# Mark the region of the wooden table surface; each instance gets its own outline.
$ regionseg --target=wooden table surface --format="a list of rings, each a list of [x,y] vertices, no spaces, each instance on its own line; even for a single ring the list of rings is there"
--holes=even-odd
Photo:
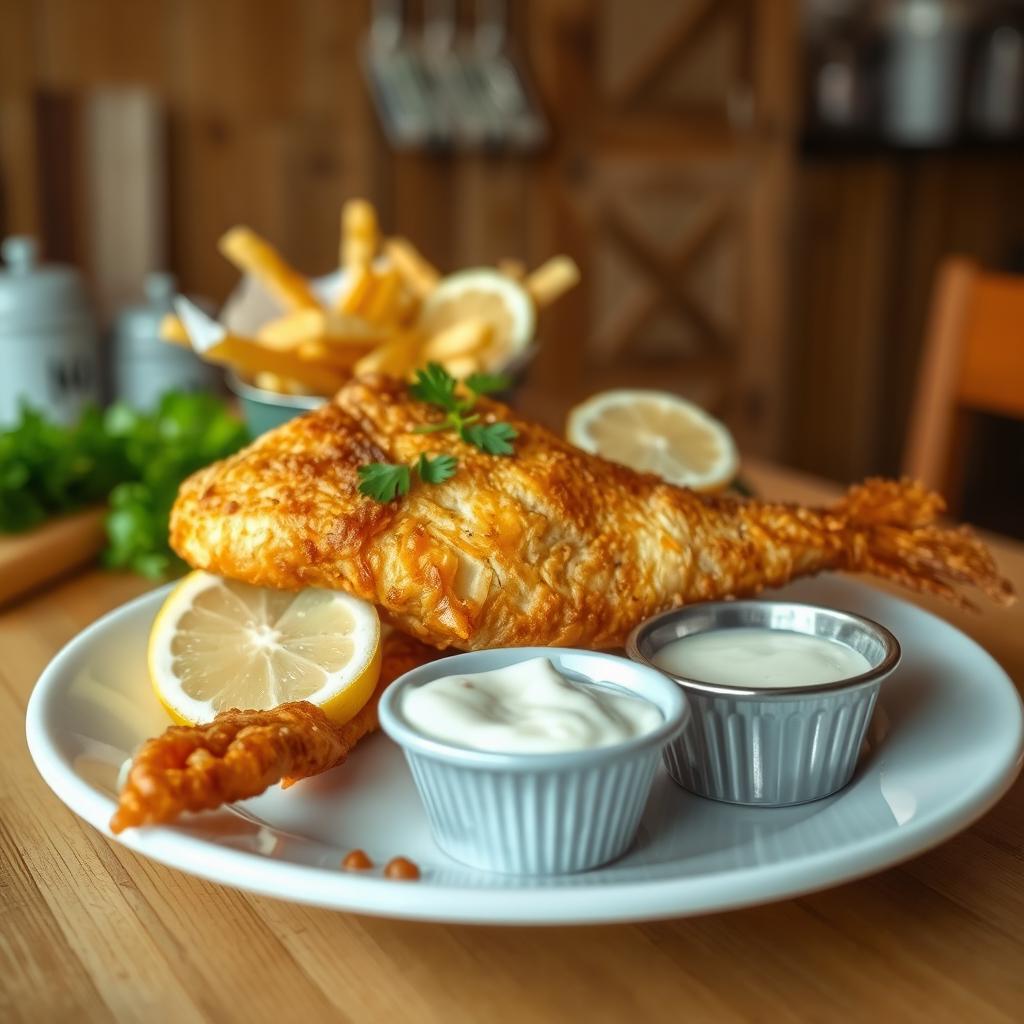
[[[1024,785],[1019,781],[997,807],[968,831],[917,859],[865,880],[770,906],[653,924],[542,929],[436,925],[374,919],[292,905],[224,888],[157,865],[106,839],[64,807],[37,776],[24,743],[24,709],[35,679],[59,646],[96,617],[147,588],[139,579],[86,570],[0,614],[0,1019],[33,1021],[322,1021],[448,1021],[913,1020],[973,1022],[1020,1020],[1024,1009]],[[974,615],[924,601],[990,649],[1017,681],[1024,679],[1024,606]],[[764,495],[816,503],[829,500],[837,492],[830,486],[762,465],[749,474]],[[995,546],[1001,566],[1024,594],[1024,545],[1002,541]]]

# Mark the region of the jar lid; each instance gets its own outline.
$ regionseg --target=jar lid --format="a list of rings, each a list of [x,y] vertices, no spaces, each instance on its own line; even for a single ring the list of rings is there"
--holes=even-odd
[[[91,317],[91,309],[81,275],[73,267],[59,264],[39,264],[37,244],[34,238],[23,236],[12,236],[5,239],[0,247],[5,266],[0,272],[0,334],[45,328],[83,317]]]
[[[171,273],[155,272],[147,275],[144,282],[145,303],[126,307],[121,310],[116,319],[115,334],[117,344],[127,349],[149,349],[158,341],[161,322],[166,314],[173,311],[173,300],[177,292],[177,280]]]

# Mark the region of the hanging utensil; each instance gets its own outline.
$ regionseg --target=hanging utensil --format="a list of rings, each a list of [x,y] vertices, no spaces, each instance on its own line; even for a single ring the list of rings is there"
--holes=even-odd
[[[472,52],[466,63],[466,72],[473,90],[489,112],[487,119],[497,132],[500,144],[522,152],[538,148],[547,138],[547,126],[524,62],[513,52],[509,41],[508,12],[505,0],[476,0]]]
[[[476,149],[486,144],[494,129],[485,99],[467,74],[467,47],[458,30],[455,0],[424,0],[424,11],[421,48],[423,64],[428,73],[438,116],[445,117],[452,143],[460,149]]]
[[[369,34],[363,49],[364,70],[383,131],[393,147],[397,149],[429,148],[449,145],[451,136],[447,119],[438,108],[420,47],[408,44],[403,0],[374,0]]]

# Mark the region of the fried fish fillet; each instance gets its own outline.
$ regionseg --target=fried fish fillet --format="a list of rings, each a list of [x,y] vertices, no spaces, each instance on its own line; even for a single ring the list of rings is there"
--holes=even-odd
[[[501,404],[480,400],[483,421],[507,420],[518,430],[514,456],[494,456],[462,442],[452,433],[416,434],[416,428],[439,423],[441,412],[412,398],[404,384],[384,378],[363,378],[345,385],[331,403],[261,437],[247,449],[192,476],[182,487],[171,517],[171,545],[190,565],[251,583],[287,589],[314,586],[341,589],[375,603],[403,630],[431,644],[467,649],[523,645],[617,647],[640,620],[672,605],[744,595],[828,568],[872,573],[919,590],[956,598],[956,585],[973,585],[999,603],[1013,599],[1010,585],[1000,577],[986,548],[966,530],[936,525],[943,501],[913,482],[873,480],[854,488],[832,509],[820,509],[701,495],[582,452],[538,425],[522,420]],[[357,468],[371,462],[413,464],[421,453],[457,454],[458,470],[439,486],[416,482],[408,495],[386,505],[358,493]]]
[[[144,742],[133,760],[109,826],[115,834],[135,826],[170,822],[184,812],[208,810],[260,794],[281,780],[286,786],[341,764],[361,739],[378,728],[377,707],[381,693],[396,677],[438,656],[437,651],[395,631],[384,640],[380,680],[369,702],[347,723],[340,725],[330,720],[317,706],[305,701],[292,702],[264,711],[232,709],[221,713],[208,725],[170,726],[161,735]]]

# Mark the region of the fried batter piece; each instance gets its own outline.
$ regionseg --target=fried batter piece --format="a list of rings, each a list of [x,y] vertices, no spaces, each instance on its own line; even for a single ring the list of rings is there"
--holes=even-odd
[[[285,786],[340,765],[364,736],[378,729],[377,705],[385,687],[408,670],[439,656],[439,652],[399,633],[391,633],[384,641],[381,676],[371,700],[346,724],[338,726],[314,705],[302,700],[263,711],[234,709],[222,712],[209,725],[168,727],[163,734],[145,742],[135,756],[109,827],[115,834],[134,826],[170,822],[183,812],[207,810],[258,795],[282,779]]]
[[[1001,604],[1013,597],[983,544],[966,530],[937,526],[942,500],[911,481],[869,480],[828,510],[701,495],[585,453],[495,402],[479,401],[484,420],[510,421],[518,432],[514,457],[496,457],[460,441],[453,433],[415,434],[415,428],[439,423],[441,412],[411,398],[405,384],[378,377],[352,380],[326,406],[265,434],[247,449],[190,477],[181,488],[171,519],[171,545],[189,564],[249,583],[287,589],[315,586],[341,589],[377,604],[399,628],[433,645],[472,650],[500,646],[551,645],[603,648],[621,645],[634,625],[651,614],[679,604],[750,594],[827,568],[870,573],[959,601],[955,587],[970,584]],[[384,505],[358,492],[357,468],[372,461],[412,465],[421,453],[458,455],[458,472],[439,486],[416,483],[408,495]]]

